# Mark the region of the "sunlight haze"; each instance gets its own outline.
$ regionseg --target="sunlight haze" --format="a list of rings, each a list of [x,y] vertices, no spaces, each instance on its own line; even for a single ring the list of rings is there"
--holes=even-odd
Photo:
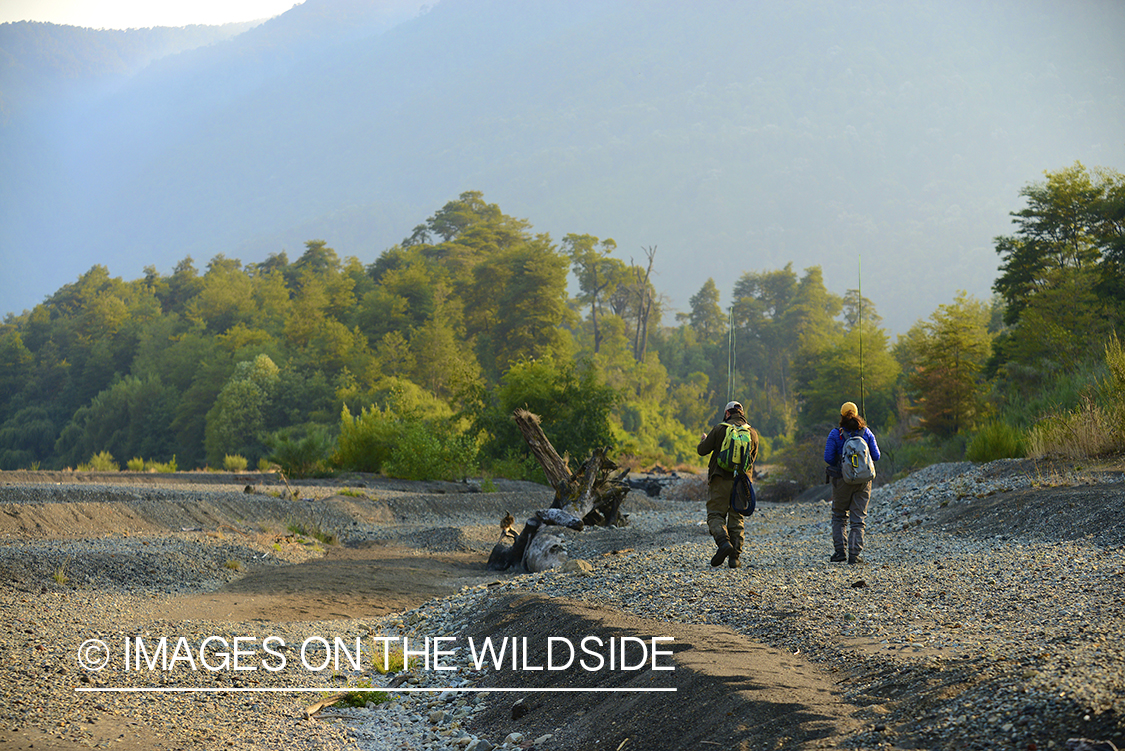
[[[123,0],[119,2],[80,0],[4,0],[0,5],[0,22],[35,21],[92,28],[117,29],[144,28],[160,26],[175,27],[194,25],[215,25],[271,18],[288,10],[296,3],[291,0],[195,0],[191,2],[148,2]]]

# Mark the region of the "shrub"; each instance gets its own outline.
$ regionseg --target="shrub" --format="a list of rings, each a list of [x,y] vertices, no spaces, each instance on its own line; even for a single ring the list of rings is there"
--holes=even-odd
[[[477,454],[475,444],[467,436],[457,435],[448,421],[427,421],[401,424],[398,439],[384,468],[384,472],[391,477],[414,480],[458,480],[477,472]]]
[[[833,427],[826,424],[812,427],[809,432],[798,437],[789,445],[782,449],[773,452],[773,462],[781,466],[784,478],[795,481],[803,488],[823,484],[825,476],[824,450],[826,437]]]
[[[80,465],[79,469],[83,469],[88,471],[107,472],[116,472],[120,471],[120,467],[111,454],[107,451],[102,451],[92,457],[89,463],[85,465]]]
[[[343,470],[378,473],[390,456],[395,443],[398,429],[397,421],[389,407],[386,412],[373,405],[368,408],[362,408],[359,416],[353,417],[347,406],[342,409],[339,437],[333,463]]]
[[[966,448],[966,459],[973,462],[987,462],[1005,458],[1017,458],[1025,456],[1027,452],[1026,442],[1022,433],[1015,427],[1001,420],[991,420],[984,425],[973,435]]]
[[[174,473],[178,471],[178,466],[175,454],[170,461],[164,463],[153,461],[148,461],[145,466],[147,470],[159,473]]]
[[[1113,422],[1116,427],[1115,434],[1119,445],[1125,444],[1125,353],[1116,335],[1112,335],[1106,346],[1106,363],[1109,373],[1102,385],[1102,395],[1113,418]]]
[[[332,450],[332,440],[322,426],[311,426],[303,431],[289,428],[269,434],[264,441],[271,451],[269,459],[281,467],[284,472],[291,477],[308,477],[326,474],[328,470],[328,458]]]
[[[247,469],[248,463],[246,458],[238,454],[232,455],[228,454],[224,456],[223,465],[225,470],[233,472],[242,472]]]
[[[381,472],[397,478],[420,480],[431,479],[458,480],[476,472],[478,452],[476,442],[459,431],[459,422],[447,418],[426,416],[416,409],[402,407],[398,401],[393,400],[384,411],[373,405],[362,409],[359,417],[353,417],[346,405],[342,411],[339,437],[333,463],[341,469],[365,472]]]
[[[127,470],[135,472],[142,472],[145,468],[145,461],[139,457],[135,457],[127,462]]]
[[[370,679],[359,679],[356,683],[356,689],[361,689],[347,692],[343,697],[336,702],[338,705],[356,708],[364,708],[369,703],[379,704],[389,701],[391,697],[386,691],[370,690],[372,686]]]
[[[1039,458],[1049,455],[1059,455],[1073,459],[1086,459],[1092,456],[1113,452],[1120,447],[1119,435],[1120,429],[1112,414],[1098,405],[1091,399],[1086,399],[1081,407],[1073,411],[1051,416],[1036,425],[1028,432],[1028,456]]]
[[[1037,458],[1051,454],[1080,459],[1125,450],[1125,355],[1116,336],[1112,334],[1105,347],[1105,364],[1107,375],[1098,385],[1095,394],[1090,388],[1083,393],[1080,404],[1075,409],[1056,413],[1040,421],[1028,432],[1028,455]]]
[[[403,652],[401,648],[391,648],[386,641],[377,641],[372,637],[372,666],[379,674],[388,674],[401,672],[405,667],[405,661]]]
[[[487,468],[492,475],[513,480],[521,480],[546,484],[547,479],[535,456],[529,454],[525,455],[513,449],[509,449],[508,453],[502,458],[492,460],[487,462]]]
[[[293,534],[302,537],[320,541],[330,545],[335,545],[338,541],[338,537],[333,533],[322,530],[317,524],[309,522],[291,521],[287,525],[288,531]]]

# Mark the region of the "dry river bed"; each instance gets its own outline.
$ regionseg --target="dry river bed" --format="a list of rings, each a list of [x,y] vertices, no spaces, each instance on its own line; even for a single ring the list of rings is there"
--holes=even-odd
[[[598,748],[788,748],[1067,749],[1081,737],[1125,746],[1125,489],[1120,461],[1082,470],[1020,461],[935,465],[874,491],[864,566],[829,563],[829,505],[814,492],[787,504],[762,504],[750,521],[743,569],[710,568],[700,479],[684,478],[655,499],[629,495],[630,526],[564,534],[572,563],[566,570],[529,574],[483,570],[505,510],[522,519],[550,502],[551,493],[538,485],[498,482],[500,492],[482,493],[465,484],[405,484],[370,477],[301,485],[294,501],[271,476],[84,476],[0,472],[0,749],[385,749]],[[408,670],[380,672],[384,645],[402,648],[416,653]],[[348,689],[367,707],[332,706],[306,717],[308,706]],[[480,648],[484,638],[527,652],[491,661]]]

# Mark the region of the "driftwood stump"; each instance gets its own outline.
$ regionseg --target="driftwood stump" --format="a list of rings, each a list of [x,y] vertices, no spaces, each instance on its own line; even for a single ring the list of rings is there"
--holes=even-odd
[[[550,508],[537,510],[534,516],[526,521],[522,531],[517,535],[514,530],[514,520],[509,513],[501,523],[501,537],[489,558],[488,569],[503,570],[517,563],[522,563],[531,570],[551,567],[550,549],[545,553],[546,561],[527,566],[528,553],[535,536],[544,526],[557,525],[580,531],[587,525],[604,526],[624,524],[624,518],[620,513],[621,504],[631,488],[624,481],[627,470],[611,475],[619,467],[607,457],[607,448],[596,449],[575,473],[571,471],[567,457],[560,457],[542,430],[539,417],[523,409],[518,409],[512,414],[518,429],[542,467],[556,495]]]

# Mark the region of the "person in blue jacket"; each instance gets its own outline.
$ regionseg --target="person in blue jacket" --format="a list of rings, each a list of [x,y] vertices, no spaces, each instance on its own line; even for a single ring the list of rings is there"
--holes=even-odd
[[[829,561],[840,562],[846,560],[850,564],[859,564],[863,562],[861,555],[864,545],[865,522],[872,488],[872,479],[862,484],[850,484],[843,479],[841,463],[843,446],[850,436],[860,434],[867,445],[872,460],[878,461],[881,456],[874,433],[868,427],[863,417],[859,416],[857,406],[851,401],[842,404],[839,427],[829,432],[824,453],[824,460],[828,466],[827,473],[833,486],[832,533],[834,552]],[[845,550],[845,524],[849,526]]]

